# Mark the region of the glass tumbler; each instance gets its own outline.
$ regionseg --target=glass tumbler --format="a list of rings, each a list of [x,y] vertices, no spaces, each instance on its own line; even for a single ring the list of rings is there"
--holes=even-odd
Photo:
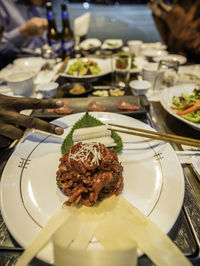
[[[132,58],[130,54],[116,54],[112,56],[112,87],[115,88],[124,89],[128,87],[129,78],[130,76],[131,62]]]
[[[163,82],[166,87],[170,87],[176,85],[177,79],[177,75],[179,67],[179,62],[176,60],[161,60],[159,63],[158,68],[158,72],[159,72],[163,71],[164,73]]]

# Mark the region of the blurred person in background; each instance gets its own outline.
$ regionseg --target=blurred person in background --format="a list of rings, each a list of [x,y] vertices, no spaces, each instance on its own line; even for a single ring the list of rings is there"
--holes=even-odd
[[[43,4],[43,0],[0,0],[0,23],[4,28],[1,44],[0,42],[0,53],[1,59],[0,66],[1,68],[5,66],[15,58],[24,48],[34,50],[39,47],[43,46],[46,41],[43,35],[47,28],[48,23],[46,19],[42,18],[39,9]]]
[[[44,99],[26,98],[7,96],[0,93],[0,148],[4,148],[8,146],[14,140],[19,139],[23,136],[25,128],[32,128],[44,131],[52,134],[61,135],[63,134],[63,128],[40,119],[25,115],[20,113],[22,110],[31,109],[57,108],[63,107],[63,102],[58,100],[52,99]],[[3,31],[3,27],[4,26],[0,25],[0,43]]]
[[[151,9],[156,26],[159,32],[161,37],[165,43],[168,47],[168,52],[173,53],[180,54],[186,56],[190,63],[200,63],[200,0],[174,0],[172,5],[168,5],[161,0],[159,4],[154,0],[150,0],[148,3],[149,8]]]

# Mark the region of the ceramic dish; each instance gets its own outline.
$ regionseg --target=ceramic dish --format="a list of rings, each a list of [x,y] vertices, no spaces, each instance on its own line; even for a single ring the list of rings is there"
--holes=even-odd
[[[181,55],[171,54],[167,54],[169,55],[162,55],[153,57],[153,61],[155,62],[159,62],[161,60],[171,60],[178,61],[180,65],[182,65],[186,63],[187,62],[187,58]]]
[[[147,93],[147,92],[151,87],[152,86],[150,82],[145,80],[134,80],[130,82],[129,85],[131,89],[131,91],[133,94],[134,95],[143,95]]]
[[[90,84],[86,82],[69,82],[71,83],[66,83],[61,86],[62,92],[63,90],[64,95],[72,97],[80,97],[85,96],[90,93],[93,89],[91,85],[92,84]]]
[[[0,193],[2,214],[9,231],[15,239],[21,246],[26,247],[35,238],[49,218],[60,208],[67,198],[56,185],[56,173],[61,155],[61,145],[64,140],[60,137],[54,136],[47,133],[32,131],[15,149],[8,161],[4,169],[1,179],[1,187]],[[120,133],[124,145],[123,150],[119,155],[119,161],[123,164],[124,187],[122,193],[127,200],[138,208],[161,228],[163,232],[168,233],[176,221],[182,208],[185,188],[183,171],[176,154],[169,144],[153,140],[148,141],[144,138]],[[146,129],[150,128],[140,121],[127,116],[106,112],[92,112],[93,116],[105,123],[113,123]],[[63,117],[54,121],[53,123],[65,127],[64,137],[68,134],[75,122],[82,117],[85,113],[79,113]],[[49,243],[38,255],[38,258],[49,263],[53,263],[53,254],[52,247]],[[92,241],[88,248],[100,248],[100,243]]]
[[[168,52],[164,50],[152,49],[145,49],[147,50],[143,50],[142,53],[143,56],[149,57],[151,58],[159,56],[164,56],[168,54]]]
[[[162,50],[166,50],[167,48],[167,46],[160,42],[155,42],[151,43],[144,43],[143,42],[142,47],[143,51],[145,49],[153,49]]]
[[[102,44],[100,40],[95,38],[89,38],[85,40],[80,43],[80,48],[84,50],[93,50],[99,48],[101,45]]]
[[[66,72],[70,65],[77,61],[77,59],[73,59],[69,60],[69,61],[66,68],[65,69],[61,74],[60,72],[60,76],[62,76],[73,79],[90,79],[100,77],[110,73],[111,71],[111,60],[109,59],[90,58],[89,58],[80,58],[84,61],[92,60],[92,61],[96,62],[101,69],[100,73],[95,75],[95,74],[80,76],[76,76],[66,73]]]
[[[14,65],[16,65],[21,68],[25,70],[31,71],[33,73],[31,74],[36,74],[40,71],[42,67],[45,63],[45,59],[44,59],[40,57],[23,57],[25,58],[20,58],[16,59],[13,61]]]
[[[108,39],[104,41],[102,46],[101,48],[103,49],[114,50],[119,48],[122,47],[123,43],[124,42],[120,39]]]
[[[183,93],[187,94],[191,94],[194,89],[195,87],[196,89],[196,84],[181,84],[183,85],[179,85],[164,89],[161,94],[160,97],[160,101],[164,109],[173,116],[189,125],[190,126],[198,130],[200,130],[200,122],[199,124],[191,122],[176,114],[176,110],[172,110],[171,108],[172,104],[172,100],[173,96],[179,96]]]

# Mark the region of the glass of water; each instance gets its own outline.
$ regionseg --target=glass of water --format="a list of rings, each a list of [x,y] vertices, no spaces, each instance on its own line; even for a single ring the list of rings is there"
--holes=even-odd
[[[112,57],[112,87],[117,88],[124,89],[128,87],[129,78],[130,76],[131,62],[132,58],[130,54],[123,54],[118,53],[120,54],[114,54]]]
[[[177,76],[179,67],[179,62],[176,60],[161,60],[159,63],[158,68],[158,72],[164,72],[164,81],[163,79],[164,84],[166,87],[170,87],[176,85],[177,80]]]

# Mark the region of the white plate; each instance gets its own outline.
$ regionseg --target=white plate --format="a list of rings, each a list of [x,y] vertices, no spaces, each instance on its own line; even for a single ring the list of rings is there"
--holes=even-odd
[[[200,124],[198,124],[191,122],[176,114],[177,111],[171,109],[172,104],[172,100],[173,96],[181,96],[182,93],[189,94],[191,94],[194,89],[196,86],[195,84],[191,84],[187,83],[189,84],[183,84],[179,85],[164,89],[161,94],[160,97],[160,101],[165,110],[178,119],[186,123],[192,127],[198,130],[200,130]]]
[[[20,58],[16,59],[13,61],[14,65],[15,65],[23,69],[29,70],[30,71],[34,74],[37,74],[45,63],[45,59],[44,59],[40,57],[23,57],[25,58]]]
[[[153,59],[153,61],[158,62],[161,60],[175,60],[179,62],[179,64],[183,65],[184,64],[187,62],[187,58],[181,55],[172,54],[168,54],[168,55],[155,56]]]
[[[196,64],[197,65],[190,65],[180,66],[178,72],[178,83],[186,83],[197,82],[195,83],[200,84],[200,65]]]
[[[134,73],[138,73],[142,71],[143,67],[147,64],[148,64],[148,61],[142,57],[135,57],[134,62],[134,64],[138,67],[131,69],[131,71],[129,72]]]
[[[168,54],[168,52],[164,50],[152,49],[146,49],[142,51],[142,55],[148,57],[152,58],[155,57],[160,56],[164,56]]]
[[[123,43],[122,39],[106,39],[103,43],[102,47],[100,48],[104,49],[108,49],[112,50],[117,49],[121,47],[122,47]]]
[[[4,220],[9,230],[17,242],[24,247],[30,243],[40,231],[43,226],[51,216],[60,208],[67,197],[63,195],[56,185],[56,173],[61,155],[60,148],[61,148],[62,138],[38,132],[31,132],[22,143],[18,145],[6,165],[1,180],[1,209]],[[119,156],[119,160],[122,164],[124,168],[124,187],[122,193],[126,199],[132,203],[152,219],[166,234],[172,228],[178,216],[182,206],[184,195],[184,178],[182,169],[177,157],[171,146],[171,145],[152,140],[148,141],[140,137],[124,134],[120,134],[124,143],[124,148],[122,152]],[[127,116],[111,113],[95,112],[91,114],[105,123],[115,123],[143,128],[149,128],[148,126],[137,120]],[[54,123],[61,125],[65,127],[65,135],[68,134],[74,123],[83,116],[82,112],[57,119]],[[38,257],[45,262],[53,263],[53,258],[51,245],[49,245],[39,253]],[[94,248],[95,243],[90,243],[91,248]]]
[[[151,43],[144,43],[143,42],[142,47],[143,51],[145,49],[151,49],[166,50],[167,48],[168,47],[160,42],[153,42]]]
[[[80,43],[80,48],[84,50],[88,50],[100,47],[102,43],[101,42],[99,39],[93,38],[89,38],[85,40]]]
[[[80,58],[85,61],[90,60],[96,62],[101,69],[101,72],[97,75],[92,75],[76,76],[68,74],[65,72],[60,73],[60,76],[62,76],[75,79],[89,79],[98,77],[103,76],[111,72],[111,61],[110,59],[106,59],[90,58]],[[68,63],[66,69],[68,69],[70,65],[77,61],[77,59],[70,59]]]

